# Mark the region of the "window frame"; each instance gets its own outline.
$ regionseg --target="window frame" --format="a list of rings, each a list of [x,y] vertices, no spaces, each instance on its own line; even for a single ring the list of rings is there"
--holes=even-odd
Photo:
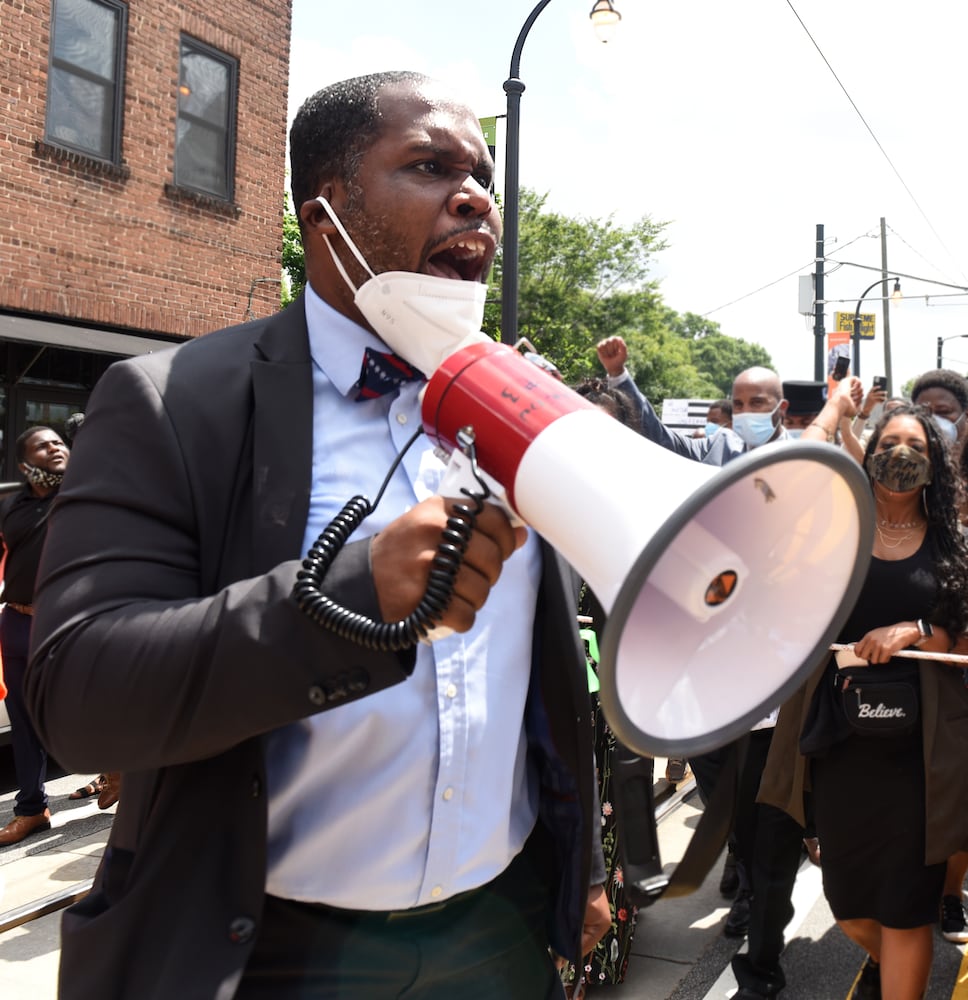
[[[224,192],[215,192],[187,182],[179,176],[178,153],[178,129],[180,122],[186,121],[211,129],[211,123],[196,116],[184,114],[181,107],[180,92],[176,93],[175,138],[173,161],[173,185],[176,190],[190,192],[203,198],[230,204],[234,202],[239,85],[239,59],[188,34],[182,32],[179,37],[178,88],[182,85],[182,64],[185,47],[227,68],[226,120],[224,124],[224,135],[223,152],[226,183]]]
[[[111,130],[110,153],[108,157],[85,147],[64,140],[51,134],[50,109],[51,85],[55,70],[89,82],[104,84],[105,80],[76,65],[56,57],[57,6],[60,0],[51,0],[50,36],[48,56],[48,72],[46,92],[44,134],[46,143],[54,147],[71,151],[95,161],[120,166],[122,153],[124,94],[128,16],[128,5],[120,0],[88,0],[115,13],[117,17],[117,36],[113,54],[115,77],[113,84],[114,89],[111,113]]]

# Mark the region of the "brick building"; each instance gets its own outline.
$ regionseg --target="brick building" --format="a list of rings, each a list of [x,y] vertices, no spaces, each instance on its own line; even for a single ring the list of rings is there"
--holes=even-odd
[[[286,119],[291,0],[0,0],[0,479],[16,478],[8,444],[28,425],[47,422],[58,429],[69,414],[82,408],[95,381],[109,363],[278,309],[286,143]]]

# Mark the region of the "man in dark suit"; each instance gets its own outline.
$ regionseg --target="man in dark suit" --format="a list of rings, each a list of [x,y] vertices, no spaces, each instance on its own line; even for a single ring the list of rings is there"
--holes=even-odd
[[[592,845],[599,833],[583,650],[576,630],[574,576],[550,548],[488,504],[477,518],[450,601],[439,622],[454,634],[396,653],[358,645],[311,621],[290,597],[303,552],[352,494],[375,495],[390,463],[420,421],[418,381],[395,380],[389,393],[369,385],[374,369],[402,370],[395,359],[361,362],[366,348],[386,351],[373,318],[353,293],[373,273],[414,272],[449,286],[485,281],[501,226],[488,190],[493,166],[474,114],[425,77],[383,73],[337,84],[309,98],[291,133],[293,193],[306,253],[307,293],[282,314],[109,368],[94,394],[51,528],[40,576],[28,696],[40,733],[66,765],[120,768],[125,790],[93,891],[64,915],[60,983],[64,998],[273,997],[555,997],[560,989],[549,949],[572,960],[591,949],[610,920]],[[403,620],[417,605],[453,502],[435,495],[444,465],[422,438],[394,472],[382,501],[337,556],[322,582],[329,598],[374,620]]]

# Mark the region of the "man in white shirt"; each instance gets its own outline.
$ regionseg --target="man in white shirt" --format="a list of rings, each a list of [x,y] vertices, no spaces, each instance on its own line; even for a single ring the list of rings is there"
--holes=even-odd
[[[420,420],[418,373],[392,357],[353,291],[374,273],[406,272],[471,284],[486,280],[501,227],[489,187],[493,167],[475,115],[431,80],[404,72],[343,81],[308,99],[291,133],[293,194],[305,246],[308,291],[280,316],[202,337],[177,349],[115,365],[94,392],[41,570],[30,695],[39,729],[65,764],[93,761],[125,771],[125,794],[93,892],[64,918],[60,996],[171,1000],[172,996],[386,998],[556,997],[560,989],[552,951],[573,960],[590,950],[610,922],[601,873],[586,671],[575,618],[577,580],[552,549],[489,504],[477,516],[449,602],[439,621],[452,635],[396,652],[359,644],[311,620],[290,597],[305,550],[353,494],[373,495]],[[394,471],[382,501],[334,559],[323,580],[326,596],[373,621],[399,622],[417,606],[453,503],[436,495],[444,465],[422,437]]]

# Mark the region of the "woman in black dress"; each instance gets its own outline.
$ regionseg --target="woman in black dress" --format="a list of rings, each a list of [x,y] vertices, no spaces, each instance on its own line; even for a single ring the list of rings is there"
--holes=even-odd
[[[958,480],[944,443],[927,411],[907,404],[888,413],[876,427],[866,449],[865,462],[874,494],[877,518],[872,562],[860,597],[839,639],[854,644],[855,655],[873,665],[888,664],[891,681],[908,681],[926,708],[912,727],[873,734],[861,733],[838,718],[838,736],[812,749],[810,773],[825,892],[838,925],[869,954],[853,997],[919,1000],[930,974],[933,925],[937,922],[947,855],[928,842],[930,797],[925,767],[937,785],[938,762],[932,759],[939,724],[968,730],[968,691],[960,665],[894,656],[909,647],[935,653],[968,651],[968,548],[958,524]],[[818,703],[844,685],[833,660],[814,691],[812,719],[823,715]],[[967,826],[965,806],[946,823]],[[827,704],[839,708],[839,692]],[[932,707],[937,700],[945,704],[942,712]]]

